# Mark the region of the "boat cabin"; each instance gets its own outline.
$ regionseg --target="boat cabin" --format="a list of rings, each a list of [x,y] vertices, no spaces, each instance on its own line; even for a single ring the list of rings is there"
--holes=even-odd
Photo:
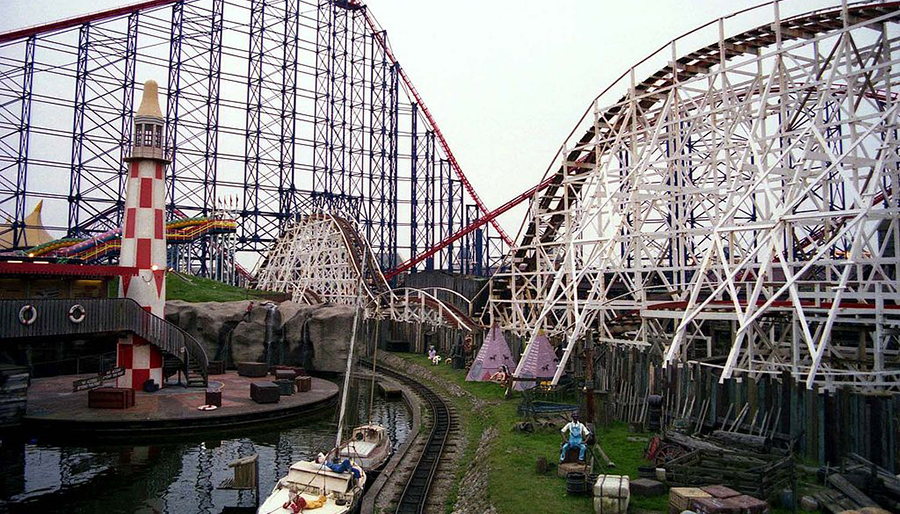
[[[299,461],[292,464],[287,475],[282,481],[287,488],[300,493],[329,495],[333,493],[341,495],[351,492],[353,487],[353,476],[352,472],[338,473],[332,471],[322,464],[306,461]]]
[[[346,457],[353,459],[362,457],[363,458],[370,456],[378,447],[386,442],[387,438],[387,434],[383,426],[371,425],[364,425],[354,429],[346,445],[342,447],[340,455]]]

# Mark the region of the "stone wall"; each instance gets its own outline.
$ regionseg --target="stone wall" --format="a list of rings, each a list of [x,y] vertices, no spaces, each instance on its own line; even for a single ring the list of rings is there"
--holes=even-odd
[[[182,328],[203,344],[211,360],[226,360],[230,367],[236,362],[251,361],[300,366],[313,370],[327,372],[341,372],[345,369],[354,316],[353,308],[345,305],[325,304],[310,306],[287,302],[278,304],[249,301],[191,303],[175,300],[166,303],[166,319]]]

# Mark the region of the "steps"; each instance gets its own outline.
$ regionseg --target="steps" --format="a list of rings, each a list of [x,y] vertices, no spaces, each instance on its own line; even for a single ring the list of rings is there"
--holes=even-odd
[[[180,371],[186,378],[186,387],[199,387],[206,388],[208,385],[208,379],[199,363],[192,360],[186,370],[183,362],[172,354],[164,353],[163,376],[166,378],[173,376]]]

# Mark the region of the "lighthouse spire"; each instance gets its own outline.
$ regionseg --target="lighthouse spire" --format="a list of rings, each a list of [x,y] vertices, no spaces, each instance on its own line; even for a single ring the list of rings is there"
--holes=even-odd
[[[129,163],[126,187],[124,221],[121,240],[120,265],[137,269],[137,275],[122,278],[119,296],[135,300],[142,308],[159,317],[164,317],[165,297],[165,277],[167,266],[164,211],[166,199],[165,168],[168,163],[163,145],[163,135],[165,131],[165,120],[159,107],[157,82],[150,80],[145,83],[140,106],[134,117],[134,138],[129,156],[125,159]],[[130,334],[119,340],[117,355],[118,365],[125,368],[125,375],[118,379],[118,387],[143,388],[147,380],[152,380],[159,386],[163,386],[163,356],[160,350],[136,335]]]

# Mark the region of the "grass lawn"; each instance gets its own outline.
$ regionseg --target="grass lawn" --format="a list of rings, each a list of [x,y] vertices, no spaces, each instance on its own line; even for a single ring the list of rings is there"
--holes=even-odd
[[[168,272],[166,276],[166,300],[180,300],[188,302],[221,302],[247,300],[258,300],[273,299],[284,295],[269,292],[235,287],[218,281],[190,275]],[[118,295],[118,279],[109,281],[108,292],[109,297],[114,298]]]
[[[166,295],[168,300],[181,300],[189,302],[210,302],[214,301],[221,302],[254,299],[265,299],[270,297],[270,293],[231,286],[217,281],[204,278],[186,275],[177,275],[169,272],[166,277]]]
[[[425,367],[433,374],[458,385],[478,398],[492,404],[481,412],[473,412],[468,399],[452,397],[466,429],[468,446],[459,470],[460,478],[465,472],[483,431],[492,426],[499,430],[499,436],[490,452],[488,485],[491,501],[500,514],[516,514],[524,512],[559,512],[586,513],[593,512],[592,498],[566,495],[565,479],[557,477],[555,467],[546,475],[537,475],[535,461],[542,456],[552,463],[557,462],[562,439],[558,429],[540,429],[530,434],[511,431],[513,424],[522,420],[516,412],[522,396],[516,395],[510,400],[504,400],[502,387],[491,383],[465,381],[465,372],[445,366],[432,366],[425,356],[406,353],[395,353],[395,355]],[[609,427],[598,431],[597,440],[616,467],[605,471],[609,474],[628,475],[632,480],[638,478],[638,467],[651,464],[643,458],[646,442],[641,440],[629,441],[629,437],[644,439],[651,435],[630,433],[625,423],[616,422]],[[668,493],[652,497],[631,497],[630,510],[639,509],[663,512],[668,512]],[[448,513],[456,501],[455,491],[448,500]],[[788,514],[790,509],[772,508],[773,514]],[[595,472],[601,472],[599,466],[595,463]],[[801,476],[801,490],[806,487]]]
[[[445,366],[431,366],[425,356],[409,354],[394,354],[425,367],[441,378],[457,384],[480,399],[491,402],[492,406],[479,414],[473,413],[470,406],[457,409],[466,426],[469,443],[469,449],[464,459],[461,474],[465,472],[467,462],[478,443],[482,431],[490,425],[499,429],[499,437],[491,450],[488,485],[492,503],[501,514],[515,514],[525,512],[593,512],[591,497],[578,497],[567,495],[565,480],[557,476],[555,468],[545,475],[537,475],[535,464],[538,457],[545,457],[551,463],[557,462],[562,439],[558,429],[539,430],[534,433],[519,433],[511,430],[515,423],[522,420],[516,412],[521,397],[515,396],[509,400],[503,400],[503,391],[499,385],[482,382],[466,382],[464,372]],[[609,470],[609,474],[627,474],[636,479],[638,466],[645,463],[642,456],[645,443],[626,441],[629,434],[625,423],[618,423],[598,433],[598,438],[606,453],[616,464],[617,468]],[[651,498],[631,498],[633,507],[666,511],[667,494]]]

